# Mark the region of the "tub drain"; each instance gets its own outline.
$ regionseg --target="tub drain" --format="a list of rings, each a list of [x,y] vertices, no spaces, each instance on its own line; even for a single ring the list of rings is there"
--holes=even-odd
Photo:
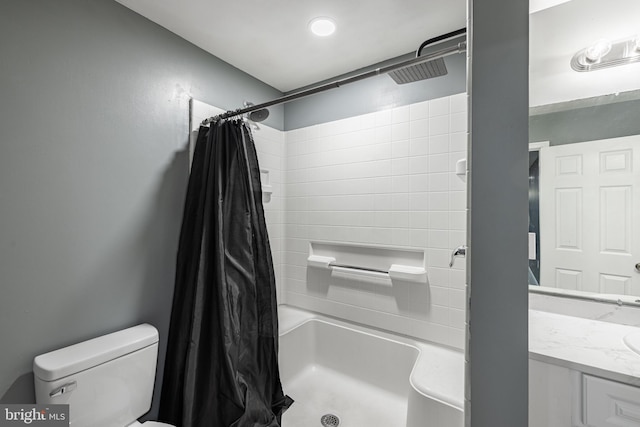
[[[326,414],[321,417],[320,423],[321,422],[322,427],[336,427],[339,425],[340,421],[339,417],[333,414]]]

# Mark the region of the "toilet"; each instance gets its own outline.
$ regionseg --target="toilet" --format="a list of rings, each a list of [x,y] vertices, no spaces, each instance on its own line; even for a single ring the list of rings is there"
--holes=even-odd
[[[78,427],[133,427],[137,426],[152,427],[172,427],[168,424],[150,421],[141,423],[136,420],[150,410],[153,395],[158,347],[158,330],[148,323],[133,327],[66,347],[35,357],[33,365],[36,399],[37,404],[69,404],[70,425]]]

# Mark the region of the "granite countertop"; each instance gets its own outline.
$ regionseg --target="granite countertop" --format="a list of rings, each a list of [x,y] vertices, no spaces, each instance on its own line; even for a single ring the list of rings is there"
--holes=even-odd
[[[626,335],[640,330],[636,327],[533,310],[529,310],[529,353],[531,359],[562,366],[596,376],[626,383],[640,387],[640,355],[629,349],[623,340]]]

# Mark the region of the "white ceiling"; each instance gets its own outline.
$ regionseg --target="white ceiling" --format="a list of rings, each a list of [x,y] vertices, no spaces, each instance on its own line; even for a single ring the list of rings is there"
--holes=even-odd
[[[312,84],[414,51],[426,39],[464,27],[466,23],[466,0],[297,0],[248,0],[238,1],[192,0],[115,0],[236,67],[284,92]],[[632,90],[640,89],[640,64],[631,65],[585,73],[577,73],[570,68],[569,62],[574,53],[601,38],[617,39],[639,32],[640,0],[530,0],[530,105],[537,106]],[[319,16],[330,16],[336,20],[338,28],[333,36],[325,38],[316,37],[308,31],[308,21]]]
[[[466,0],[292,0],[245,0],[241,1],[189,0],[115,0],[249,74],[284,92],[299,88],[414,51],[423,41],[435,36],[465,27],[466,23]],[[325,38],[316,37],[307,30],[308,22],[317,16],[330,16],[337,22],[337,31],[333,36]]]

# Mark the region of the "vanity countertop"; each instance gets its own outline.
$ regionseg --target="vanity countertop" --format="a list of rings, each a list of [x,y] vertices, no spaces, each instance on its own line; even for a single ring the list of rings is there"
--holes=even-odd
[[[622,340],[626,335],[640,330],[636,327],[533,310],[529,310],[529,350],[530,358],[605,378],[630,384],[640,386],[640,355],[629,349]]]

